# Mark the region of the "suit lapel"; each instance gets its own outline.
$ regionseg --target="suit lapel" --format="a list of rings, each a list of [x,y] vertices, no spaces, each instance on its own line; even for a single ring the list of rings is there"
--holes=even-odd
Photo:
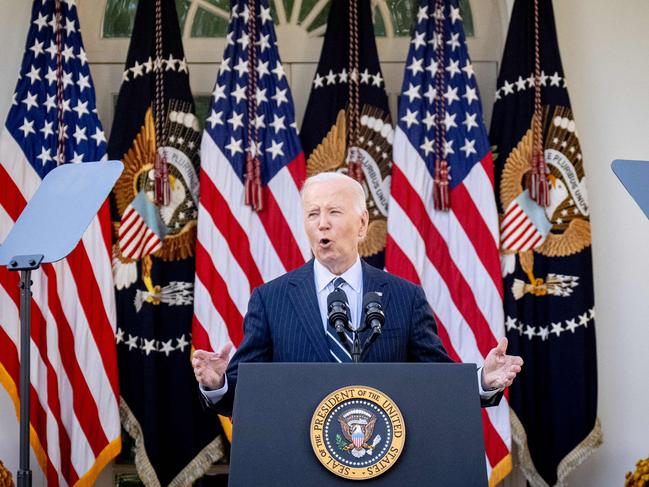
[[[293,272],[290,284],[289,297],[300,319],[302,327],[312,343],[320,361],[325,362],[330,362],[331,358],[323,327],[322,318],[320,314],[315,285],[313,270],[313,260]]]
[[[385,313],[390,296],[389,291],[385,277],[385,272],[374,267],[362,260],[363,276],[363,290],[361,299],[369,292],[377,292],[381,294],[381,303]],[[370,334],[371,328],[361,333],[361,344],[363,344]],[[365,310],[363,307],[362,311],[360,324],[363,325],[365,318]]]

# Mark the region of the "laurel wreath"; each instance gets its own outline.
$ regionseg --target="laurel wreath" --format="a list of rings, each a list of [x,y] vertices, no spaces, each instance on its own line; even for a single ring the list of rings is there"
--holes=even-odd
[[[341,434],[336,434],[336,445],[340,450],[344,450],[348,445],[348,443],[346,442]]]

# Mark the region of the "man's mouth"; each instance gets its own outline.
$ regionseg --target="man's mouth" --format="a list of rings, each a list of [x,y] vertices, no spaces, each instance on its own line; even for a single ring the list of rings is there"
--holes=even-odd
[[[319,245],[322,247],[327,247],[331,244],[331,240],[326,238],[322,238],[321,240],[320,238]]]

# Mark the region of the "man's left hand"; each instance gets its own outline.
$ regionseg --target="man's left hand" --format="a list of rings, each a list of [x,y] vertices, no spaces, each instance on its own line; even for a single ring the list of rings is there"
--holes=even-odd
[[[481,376],[482,386],[484,390],[491,390],[504,388],[510,386],[516,376],[521,370],[523,363],[522,357],[517,356],[507,355],[506,353],[508,342],[507,338],[502,338],[497,347],[493,348],[488,354],[485,360]]]

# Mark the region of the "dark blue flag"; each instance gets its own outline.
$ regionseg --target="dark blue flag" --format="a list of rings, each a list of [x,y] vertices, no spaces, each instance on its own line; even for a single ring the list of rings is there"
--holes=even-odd
[[[536,487],[558,484],[602,442],[602,435],[597,413],[597,382],[590,218],[583,159],[560,58],[551,0],[516,1],[514,6],[499,78],[490,136],[497,155],[496,174],[501,220],[501,249],[504,280],[506,332],[510,342],[510,351],[523,357],[525,364],[521,373],[510,389],[513,440],[518,444],[519,462],[530,484]]]
[[[188,485],[201,476],[214,461],[222,457],[223,449],[216,418],[201,406],[199,393],[190,362],[195,266],[194,256],[198,199],[200,128],[196,118],[174,0],[140,0],[137,12],[108,147],[110,159],[122,159],[125,168],[112,194],[112,214],[114,235],[113,266],[116,287],[118,362],[120,375],[122,424],[135,441],[135,459],[141,479],[148,485]]]
[[[359,247],[360,255],[371,264],[383,269],[387,228],[387,205],[389,197],[390,173],[394,132],[389,111],[385,85],[378,59],[369,0],[350,2],[346,0],[332,0],[326,32],[321,55],[306,110],[300,134],[309,176],[324,171],[339,171],[347,173],[349,167],[357,167],[355,177],[364,185],[370,218],[367,236]],[[350,28],[350,17],[357,20],[352,23],[357,28]]]

